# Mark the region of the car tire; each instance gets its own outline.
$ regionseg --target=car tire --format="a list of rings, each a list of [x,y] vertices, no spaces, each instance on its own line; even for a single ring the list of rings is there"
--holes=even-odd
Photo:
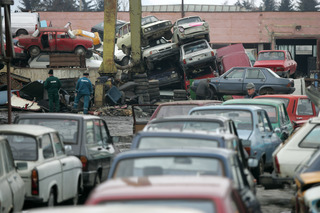
[[[48,200],[46,204],[47,207],[52,207],[56,205],[56,201],[55,194],[53,189],[51,189],[49,195]]]
[[[123,44],[122,49],[123,53],[127,56],[129,56],[131,53],[131,49],[127,47],[124,45]]]
[[[28,51],[31,57],[35,57],[39,55],[41,51],[39,47],[37,46],[31,46]]]
[[[163,37],[168,40],[170,40],[172,38],[173,34],[171,31],[170,29],[170,31],[166,31]]]
[[[129,56],[125,56],[121,61],[120,65],[121,64],[123,66],[124,66],[128,65],[130,61],[130,57]]]
[[[89,59],[90,58],[93,56],[93,52],[88,50],[87,50],[85,54],[85,58]]]
[[[78,46],[80,47],[76,47],[74,51],[75,54],[78,55],[85,55],[86,53],[86,51],[84,47]]]
[[[257,167],[253,169],[252,173],[255,178],[257,181],[257,183],[260,183],[259,177],[264,173],[264,160],[262,159],[260,159]]]
[[[28,32],[25,30],[21,29],[17,31],[16,36],[24,35],[28,35]]]

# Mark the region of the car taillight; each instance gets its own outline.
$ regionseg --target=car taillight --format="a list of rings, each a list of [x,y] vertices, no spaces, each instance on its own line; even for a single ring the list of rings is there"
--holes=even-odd
[[[244,147],[250,157],[251,148],[249,147]]]
[[[212,51],[211,50],[211,55],[214,56],[214,52]]]
[[[286,87],[291,87],[292,85],[291,81],[290,83],[287,84]]]
[[[183,63],[184,64],[186,64],[186,60],[184,58]]]
[[[36,31],[38,29],[38,25],[36,23],[35,28]]]
[[[31,188],[32,195],[39,195],[39,182],[38,173],[36,169],[33,169],[31,175],[31,184],[32,190]]]
[[[87,165],[88,161],[87,158],[84,156],[80,156],[80,160],[82,164],[82,170],[84,171],[88,170],[87,169],[88,163]]]
[[[278,173],[279,175],[280,171],[280,165],[276,154],[275,156],[275,173]]]

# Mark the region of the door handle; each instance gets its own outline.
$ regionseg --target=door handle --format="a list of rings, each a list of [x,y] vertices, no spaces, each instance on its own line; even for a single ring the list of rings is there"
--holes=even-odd
[[[62,166],[66,166],[66,163],[62,163]]]

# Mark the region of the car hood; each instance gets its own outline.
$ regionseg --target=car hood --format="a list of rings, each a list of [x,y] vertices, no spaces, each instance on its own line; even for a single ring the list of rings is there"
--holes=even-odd
[[[254,67],[261,66],[271,66],[273,67],[278,66],[282,66],[284,65],[284,61],[280,60],[270,60],[266,61],[256,61],[254,65]]]
[[[188,23],[180,25],[178,26],[185,28],[185,29],[194,27],[201,26],[205,23],[203,22],[191,22],[193,23]]]
[[[167,20],[159,20],[161,21],[154,22],[144,25],[141,26],[144,28],[145,28],[155,25],[161,24],[169,21]],[[168,26],[170,26],[169,24]]]

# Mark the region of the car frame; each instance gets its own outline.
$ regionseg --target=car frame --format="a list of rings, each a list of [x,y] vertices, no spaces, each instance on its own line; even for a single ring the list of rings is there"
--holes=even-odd
[[[237,128],[237,132],[242,142],[243,147],[246,149],[250,157],[256,159],[251,162],[247,164],[251,170],[254,177],[259,181],[259,176],[265,172],[263,171],[273,170],[272,152],[281,144],[281,141],[275,133],[273,129],[267,113],[264,109],[254,106],[250,106],[222,105],[220,106],[207,106],[197,107],[190,110],[189,115],[208,115],[212,114],[212,116],[217,114],[231,118],[235,124]],[[239,116],[246,116],[250,113],[251,117],[249,121],[247,117],[247,121]],[[251,126],[247,126],[251,123],[252,122]],[[262,137],[265,140],[261,140]]]
[[[153,177],[148,177],[148,182],[153,184],[143,184],[145,178],[134,178],[109,180],[98,187],[95,190],[86,201],[85,206],[92,205],[103,205],[117,202],[124,206],[131,205],[130,203],[143,203],[143,201],[151,203],[152,204],[143,204],[148,207],[150,205],[157,209],[155,203],[159,202],[159,205],[171,206],[172,205],[180,207],[189,207],[188,203],[192,203],[196,200],[201,202],[204,201],[211,203],[216,207],[214,212],[232,212],[232,205],[228,202],[232,199],[239,212],[248,212],[248,211],[240,197],[239,193],[233,188],[233,184],[229,179],[221,177],[183,177],[179,176],[161,177]],[[192,207],[196,209],[203,210],[200,206],[207,205],[203,204],[198,207],[194,206]],[[166,200],[170,200],[170,202],[162,202]],[[180,203],[179,206],[176,202]]]
[[[28,51],[29,54],[32,58],[40,54],[40,52],[72,52],[78,55],[84,55],[88,58],[92,56],[93,51],[94,47],[92,39],[80,36],[75,36],[70,29],[66,28],[60,28],[47,27],[43,28],[39,28],[31,35],[21,35],[17,37],[18,41],[17,46],[18,46]]]
[[[10,124],[6,125],[0,125],[0,134],[6,137],[11,148],[15,164],[18,168],[18,172],[21,176],[25,184],[25,188],[26,192],[25,197],[25,202],[44,204],[48,206],[53,206],[64,201],[71,201],[74,205],[78,203],[79,195],[82,191],[83,187],[82,177],[82,164],[80,160],[74,156],[68,156],[63,143],[57,131],[51,128],[34,125],[27,125]]]
[[[1,212],[20,212],[23,208],[25,196],[25,186],[24,182],[21,177],[17,171],[9,144],[7,140],[4,137],[0,136],[0,188],[1,188],[0,192],[0,196]]]
[[[111,163],[110,163],[115,154],[119,152],[118,148],[114,145],[115,138],[110,135],[107,123],[99,116],[64,113],[27,113],[16,116],[14,123],[23,124],[34,124],[56,128],[63,139],[64,144],[68,146],[69,154],[76,156],[82,161],[83,181],[84,188],[91,188],[97,185],[102,181],[106,180]]]
[[[202,20],[200,16],[187,16],[189,17],[184,17],[176,20],[174,24],[173,25],[173,32],[172,41],[180,45],[187,42],[201,38],[203,38],[210,42],[209,28],[209,24],[204,20]]]
[[[259,51],[257,59],[253,66],[256,67],[264,67],[269,68],[279,75],[279,76],[288,78],[291,77],[295,78],[296,76],[296,72],[297,64],[296,62],[291,55],[290,51],[286,50],[262,50],[260,51]]]
[[[260,95],[269,94],[290,94],[295,91],[293,79],[281,78],[271,70],[267,68],[245,67],[234,67],[229,70],[220,76],[215,78],[211,78],[209,85],[211,95],[207,99],[220,98],[224,95],[247,95],[246,85],[249,83],[255,83],[255,89]],[[199,82],[199,80],[196,80],[191,87],[195,91]]]

